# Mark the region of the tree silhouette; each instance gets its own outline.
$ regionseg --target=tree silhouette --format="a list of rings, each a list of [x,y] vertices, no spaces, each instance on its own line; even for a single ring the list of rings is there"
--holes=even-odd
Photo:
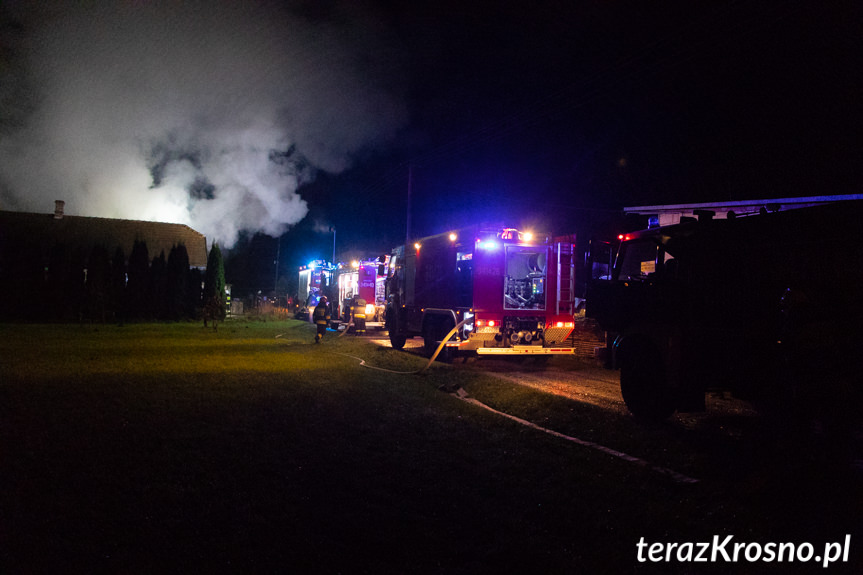
[[[208,318],[216,321],[220,321],[224,319],[226,314],[225,297],[225,281],[224,264],[221,252],[217,243],[214,243],[208,255],[207,267],[205,275],[203,296],[205,323]]]
[[[104,322],[108,313],[110,285],[111,263],[108,251],[102,244],[96,244],[92,249],[87,261],[85,314],[88,319]]]
[[[128,264],[128,279],[126,293],[126,299],[129,319],[141,319],[146,317],[147,307],[147,297],[149,277],[149,257],[146,242],[137,239],[133,245]]]
[[[126,264],[124,251],[121,246],[117,246],[114,253],[111,263],[109,286],[109,305],[110,309],[117,317],[121,323],[125,320],[126,314]]]
[[[166,309],[167,301],[167,265],[164,250],[158,256],[153,258],[150,268],[148,287],[148,299],[149,317],[157,319],[165,319],[167,313]]]
[[[188,312],[189,307],[187,303],[189,299],[191,276],[189,272],[189,262],[188,253],[183,243],[172,247],[168,255],[166,276],[166,313],[167,319],[177,320],[191,316]]]

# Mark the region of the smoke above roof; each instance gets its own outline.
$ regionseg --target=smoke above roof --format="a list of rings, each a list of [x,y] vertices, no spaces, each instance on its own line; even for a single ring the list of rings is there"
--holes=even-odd
[[[243,230],[278,235],[307,215],[308,207],[298,190],[320,170],[337,173],[349,167],[356,154],[391,141],[407,117],[399,83],[401,62],[384,22],[358,3],[208,1],[204,2],[8,2],[2,9],[2,43],[0,59],[0,175],[0,204],[5,209],[49,211],[55,199],[64,199],[69,214],[185,223],[228,248]]]

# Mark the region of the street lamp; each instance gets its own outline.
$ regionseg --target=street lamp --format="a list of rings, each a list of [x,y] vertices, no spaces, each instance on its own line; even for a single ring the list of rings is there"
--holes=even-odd
[[[279,267],[280,253],[281,235],[275,239],[277,239],[277,250],[276,257],[274,263],[275,270],[274,275],[274,292],[278,298],[278,277]]]

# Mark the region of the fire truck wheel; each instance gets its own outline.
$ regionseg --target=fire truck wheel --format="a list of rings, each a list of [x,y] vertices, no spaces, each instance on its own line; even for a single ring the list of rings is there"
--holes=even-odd
[[[424,348],[425,355],[430,358],[435,352],[440,342],[443,338],[453,327],[452,322],[430,321],[425,324],[423,331]],[[450,363],[453,358],[453,354],[450,348],[444,346],[441,350],[436,359],[445,363]]]
[[[623,342],[622,350],[620,379],[622,396],[629,410],[636,418],[651,421],[662,421],[671,416],[676,408],[674,396],[671,389],[666,385],[664,371],[660,354],[653,344],[646,340],[637,339]]]
[[[399,350],[403,349],[406,342],[406,336],[402,335],[395,334],[391,332],[389,335],[390,342],[393,349]]]
[[[423,329],[424,350],[426,357],[431,357],[437,347],[437,341],[435,337],[435,331],[433,323],[427,323]]]
[[[454,356],[453,351],[452,353],[452,348],[448,347],[443,347],[437,357],[437,361],[444,363],[452,363]]]

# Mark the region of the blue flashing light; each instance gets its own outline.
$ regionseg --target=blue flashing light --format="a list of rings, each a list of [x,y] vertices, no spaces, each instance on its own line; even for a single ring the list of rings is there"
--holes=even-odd
[[[316,265],[315,261],[309,262],[308,269],[313,270],[315,269]]]

